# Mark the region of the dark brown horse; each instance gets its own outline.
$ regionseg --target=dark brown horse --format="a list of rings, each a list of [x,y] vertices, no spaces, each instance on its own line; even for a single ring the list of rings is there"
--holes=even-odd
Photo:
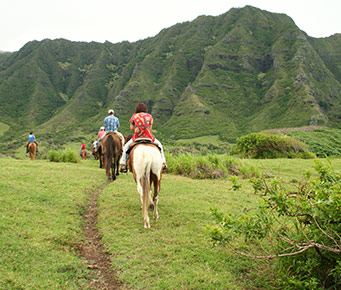
[[[100,168],[105,168],[105,163],[103,149],[103,145],[102,141],[101,141],[97,143],[97,147],[95,148],[93,145],[92,149],[92,153],[95,158],[95,159],[100,161]]]
[[[120,137],[116,134],[115,133],[111,133],[106,135],[105,136],[101,141],[100,143],[102,143],[101,148],[102,152],[101,152],[104,156],[104,160],[106,171],[106,176],[107,174],[109,180],[115,180],[117,175],[119,175],[119,163],[122,153],[122,145]],[[111,170],[113,172],[110,172],[110,168]]]
[[[35,160],[36,152],[36,146],[35,142],[30,142],[28,145],[28,149],[30,156],[31,160]]]

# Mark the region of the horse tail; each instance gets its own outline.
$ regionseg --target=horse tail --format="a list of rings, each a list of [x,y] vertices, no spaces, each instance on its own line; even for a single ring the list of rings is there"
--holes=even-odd
[[[106,163],[107,173],[111,174],[110,173],[110,169],[112,166],[112,161],[114,153],[113,148],[113,139],[111,135],[109,135],[107,139],[107,144],[106,148],[107,150],[106,154],[107,158]]]
[[[141,178],[142,187],[143,191],[143,212],[145,223],[145,228],[149,228],[150,227],[148,213],[149,203],[150,197],[149,199],[150,191],[151,183],[150,185],[151,165],[151,160],[146,160],[143,175]]]

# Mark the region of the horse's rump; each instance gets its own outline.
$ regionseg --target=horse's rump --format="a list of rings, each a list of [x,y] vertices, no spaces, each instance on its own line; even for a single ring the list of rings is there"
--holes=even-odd
[[[121,139],[118,134],[114,133],[109,133],[101,140],[102,144],[102,153],[104,156],[105,163],[106,167],[106,173],[109,179],[115,180],[117,175],[119,175],[118,169],[119,167],[119,161],[122,154],[122,144]],[[110,174],[110,173],[110,169],[112,169],[112,178]],[[116,175],[115,173],[115,167],[116,169]]]
[[[139,193],[141,198],[142,208],[144,219],[144,227],[149,228],[150,226],[148,212],[148,208],[151,204],[154,208],[154,218],[157,219],[158,217],[157,205],[158,201],[158,194],[160,190],[160,186],[162,175],[162,162],[161,153],[158,147],[154,144],[148,143],[150,144],[138,144],[131,150],[130,155],[128,161],[128,165],[129,169],[133,172],[134,179],[137,185],[137,189]],[[154,190],[153,199],[151,199],[151,188],[153,184]]]
[[[33,160],[35,159],[36,151],[36,143],[34,142],[29,142],[27,146],[28,146],[28,150],[30,154],[31,159]]]
[[[85,160],[87,156],[87,151],[84,147],[81,152],[81,156],[83,160]]]

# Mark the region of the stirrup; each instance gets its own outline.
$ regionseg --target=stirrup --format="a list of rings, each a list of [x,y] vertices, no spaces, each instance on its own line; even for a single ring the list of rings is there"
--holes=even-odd
[[[125,173],[127,173],[127,166],[123,166],[125,165],[121,166],[120,171],[120,172]]]

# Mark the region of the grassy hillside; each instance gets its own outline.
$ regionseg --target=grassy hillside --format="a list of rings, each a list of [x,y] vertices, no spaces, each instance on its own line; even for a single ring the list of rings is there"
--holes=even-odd
[[[324,127],[314,126],[306,126],[308,127],[292,128],[288,128],[269,130],[265,131],[265,133],[274,134],[282,134],[290,136],[303,142],[308,145],[310,150],[315,153],[318,157],[333,156],[341,156],[341,130]]]
[[[217,17],[201,16],[191,22],[180,23],[165,29],[154,37],[132,43],[96,43],[72,42],[64,39],[36,41],[29,42],[19,51],[0,61],[0,118],[0,122],[10,127],[2,139],[1,153],[23,143],[29,130],[34,130],[44,143],[63,144],[68,139],[80,139],[95,133],[101,125],[108,109],[113,108],[120,119],[123,133],[129,133],[128,121],[137,102],[145,102],[154,117],[154,127],[160,139],[187,139],[216,134],[223,141],[232,141],[243,134],[274,128],[322,125],[340,127],[341,106],[340,63],[340,35],[323,39],[313,39],[300,30],[289,16],[264,11],[250,6],[238,9],[233,9]]]

